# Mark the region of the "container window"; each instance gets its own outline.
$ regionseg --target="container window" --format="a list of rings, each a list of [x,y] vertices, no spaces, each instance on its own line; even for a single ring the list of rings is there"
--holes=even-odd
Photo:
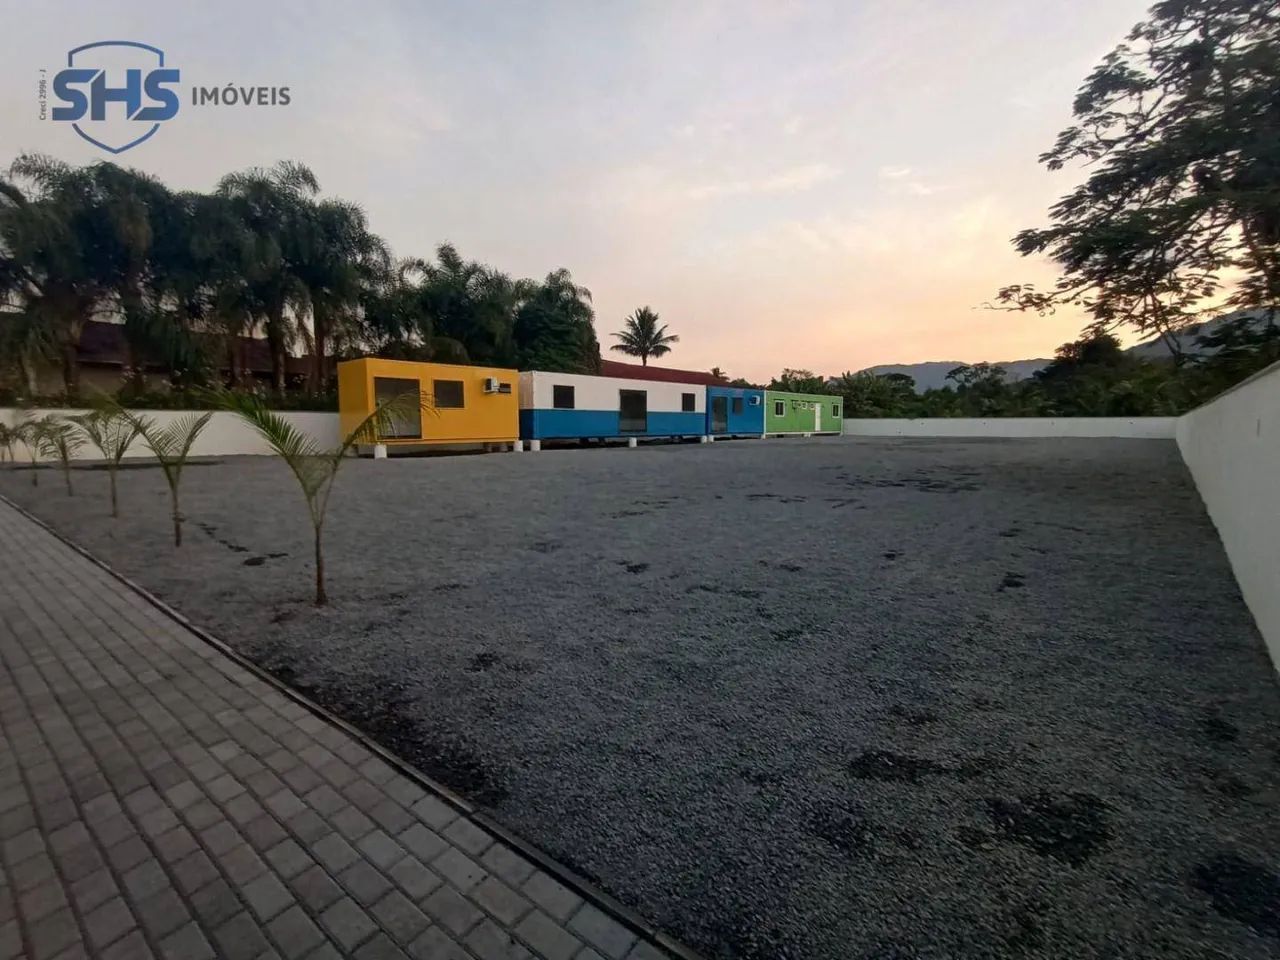
[[[832,404],[831,412],[833,416],[838,417],[839,415],[839,404]]]
[[[744,409],[743,397],[734,397],[732,400],[732,414],[742,414]]]
[[[647,392],[639,390],[619,390],[620,401],[619,405],[620,421],[619,427],[621,432],[645,432],[647,428]]]
[[[691,393],[682,393],[682,412],[694,412],[696,409],[696,401],[695,394]]]
[[[388,430],[380,432],[379,437],[383,439],[420,439],[422,435],[421,428],[421,410],[415,405],[411,410],[399,412],[392,419]],[[410,393],[417,393],[420,389],[419,381],[414,379],[390,378],[374,377],[374,395],[375,405],[383,404]]]
[[[462,381],[440,380],[433,380],[433,386],[434,404],[436,408],[464,408],[464,385]]]
[[[785,402],[780,400],[774,402],[774,415],[777,417],[781,417],[785,416]]]
[[[575,409],[575,387],[571,385],[553,385],[553,409]]]
[[[499,394],[512,394],[512,384],[509,382],[500,382],[498,390]]]

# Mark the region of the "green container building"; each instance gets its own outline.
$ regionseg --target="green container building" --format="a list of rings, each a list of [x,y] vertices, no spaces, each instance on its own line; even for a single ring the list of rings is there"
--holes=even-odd
[[[791,435],[842,434],[842,398],[838,396],[803,394],[765,390],[765,435]]]

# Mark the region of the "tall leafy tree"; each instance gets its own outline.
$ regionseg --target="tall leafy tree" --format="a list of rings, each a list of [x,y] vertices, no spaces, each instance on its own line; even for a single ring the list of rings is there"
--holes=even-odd
[[[1263,309],[1273,325],[1280,302],[1280,8],[1271,0],[1162,0],[1094,70],[1075,97],[1074,121],[1040,159],[1051,171],[1079,162],[1091,170],[1084,182],[1050,209],[1050,226],[1019,232],[1013,243],[1023,255],[1047,254],[1063,271],[1055,288],[1044,292],[1024,283],[1004,288],[997,297],[1002,306],[1046,312],[1066,303],[1084,307],[1096,333],[1122,326],[1160,335],[1176,358],[1182,359],[1176,331],[1194,321],[1199,311],[1221,305]]]
[[[225,176],[218,185],[218,193],[230,200],[248,235],[248,255],[244,264],[246,284],[244,294],[249,313],[260,322],[270,347],[273,387],[278,395],[285,393],[287,351],[298,335],[297,316],[308,308],[308,290],[299,269],[306,237],[309,200],[319,192],[319,185],[311,169],[297,162],[282,161],[270,168],[254,168]]]
[[[568,270],[562,268],[549,274],[541,284],[524,280],[520,289],[522,301],[515,314],[515,338],[520,366],[525,369],[592,374],[600,370],[600,351],[594,328],[594,311],[591,304],[591,293],[586,287],[576,284]]]
[[[769,389],[800,393],[829,393],[825,378],[805,369],[799,369],[785,368],[769,385]]]
[[[611,334],[620,341],[610,349],[641,359],[642,365],[647,365],[647,360],[651,357],[660,357],[670,352],[670,345],[679,341],[678,335],[668,334],[666,324],[659,324],[659,315],[647,305],[638,309],[625,319],[623,330]]]
[[[307,288],[311,310],[310,344],[313,363],[309,376],[309,387],[314,391],[323,389],[327,375],[326,358],[333,340],[351,337],[357,329],[359,309],[365,290],[390,269],[390,252],[385,242],[370,231],[364,211],[358,205],[338,200],[324,200],[308,206],[303,215],[303,231],[296,270],[300,280]]]
[[[463,355],[471,362],[510,365],[515,362],[514,313],[522,289],[505,274],[477,261],[469,261],[462,257],[453,245],[445,243],[438,247],[435,261],[422,264],[423,281],[419,287],[421,309],[430,322],[437,351]],[[450,350],[446,340],[454,341],[461,349]]]
[[[21,327],[16,337],[31,360],[39,359],[37,347],[45,344],[61,361],[66,395],[75,398],[79,392],[78,346],[84,327],[111,293],[115,272],[116,237],[111,219],[95,182],[92,168],[78,168],[38,155],[22,155],[11,165],[9,182],[0,182],[0,247],[5,263],[3,283],[14,315],[6,325]]]
[[[913,378],[903,374],[876,374],[869,371],[862,371],[857,373],[847,372],[835,379],[832,388],[844,398],[844,414],[848,417],[884,417],[907,416],[915,406],[916,397]]]

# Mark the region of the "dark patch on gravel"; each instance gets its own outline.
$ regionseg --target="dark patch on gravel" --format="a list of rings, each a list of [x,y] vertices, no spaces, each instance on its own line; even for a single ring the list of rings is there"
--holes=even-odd
[[[1223,853],[1196,867],[1193,872],[1193,885],[1210,897],[1215,910],[1222,914],[1248,926],[1259,933],[1274,938],[1280,938],[1280,876],[1273,870],[1245,859],[1233,853]]]
[[[74,496],[0,467],[0,490],[540,847],[588,876],[662,928],[712,958],[1124,958],[1274,960],[1278,940],[1268,918],[1280,848],[1280,686],[1174,444],[1154,441],[812,440],[352,462],[340,474],[325,532],[331,605],[311,607],[310,531],[304,503],[286,469],[272,459],[240,458],[183,475],[183,506],[192,536],[174,553],[163,476],[145,468],[121,478],[122,519],[111,521],[103,496]],[[996,592],[1015,571],[1023,586]]]
[[[1235,742],[1239,733],[1237,727],[1214,710],[1204,721],[1204,728],[1206,736],[1213,744],[1225,744]]]
[[[1082,793],[1059,795],[1040,793],[1016,799],[993,798],[989,802],[989,811],[997,830],[1006,838],[1024,845],[1038,853],[1078,867],[1083,864],[1106,844],[1111,835],[1106,804],[1097,797]]]
[[[848,771],[855,779],[885,782],[904,782],[914,784],[927,776],[951,774],[950,768],[922,758],[880,750],[863,752],[848,764]]]
[[[472,657],[467,668],[469,672],[478,672],[487,671],[501,662],[501,658],[497,654],[490,652],[481,652]]]
[[[937,722],[940,716],[932,709],[918,709],[906,707],[900,704],[893,704],[889,709],[890,715],[903,720],[913,726],[920,726]]]
[[[848,856],[865,854],[870,846],[871,827],[863,811],[843,812],[824,810],[816,814],[812,822],[812,828],[815,835]]]

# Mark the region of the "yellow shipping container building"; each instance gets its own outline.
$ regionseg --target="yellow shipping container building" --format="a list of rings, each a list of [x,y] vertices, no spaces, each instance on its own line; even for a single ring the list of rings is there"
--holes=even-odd
[[[476,443],[514,443],[519,435],[517,371],[512,369],[367,358],[338,363],[339,412],[342,434],[348,434],[381,403],[417,389],[431,401],[431,409],[403,417],[381,442],[392,445]]]

